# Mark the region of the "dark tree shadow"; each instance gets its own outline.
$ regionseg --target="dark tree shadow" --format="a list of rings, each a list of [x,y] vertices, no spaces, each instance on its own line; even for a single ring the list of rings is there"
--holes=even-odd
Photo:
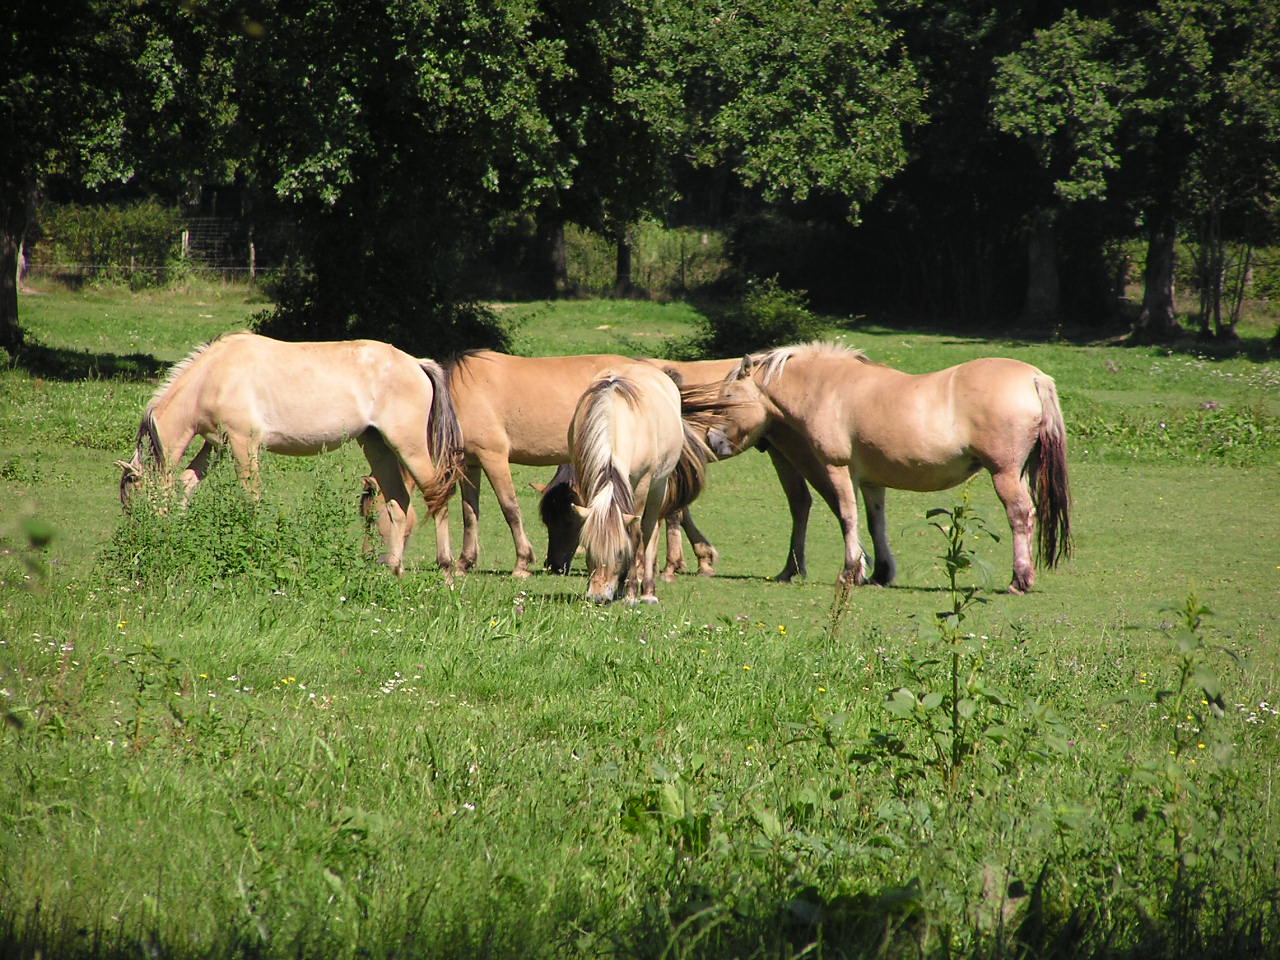
[[[137,353],[124,355],[50,347],[34,342],[27,342],[12,359],[12,365],[33,375],[52,380],[75,381],[94,379],[113,379],[137,382],[153,380],[169,367],[170,363],[158,359],[150,354]]]

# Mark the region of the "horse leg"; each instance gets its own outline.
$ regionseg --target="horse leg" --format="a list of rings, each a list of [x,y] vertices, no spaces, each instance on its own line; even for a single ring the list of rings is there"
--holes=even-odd
[[[679,510],[665,518],[666,528],[666,564],[661,574],[662,582],[673,582],[677,579],[677,575],[685,570],[681,529],[685,511]]]
[[[1032,499],[1027,479],[1017,468],[992,472],[993,485],[997,494],[1004,505],[1013,536],[1013,575],[1008,590],[1014,594],[1022,594],[1031,590],[1035,581],[1035,572],[1032,560],[1032,540],[1035,527],[1035,518]]]
[[[500,508],[512,533],[516,552],[516,565],[512,573],[517,578],[528,578],[531,574],[530,567],[534,562],[533,547],[526,533],[508,460],[504,454],[500,457],[482,457],[480,462],[499,502]]]
[[[710,577],[715,575],[715,565],[718,559],[718,552],[709,540],[695,524],[689,509],[685,508],[682,512],[680,525],[686,535],[695,554],[699,561],[698,575]]]
[[[195,488],[203,479],[207,473],[211,454],[216,445],[207,439],[203,443],[201,448],[182,473],[179,478],[183,488],[181,500],[181,506],[186,506]]]
[[[859,486],[867,516],[867,523],[874,544],[875,560],[871,583],[883,586],[890,584],[896,576],[896,563],[888,543],[885,507],[885,487],[861,481]]]
[[[249,434],[237,434],[228,436],[228,441],[237,470],[238,478],[245,489],[256,499],[260,497],[259,474],[259,458],[260,446],[257,440]]]
[[[458,571],[464,573],[472,568],[477,561],[479,548],[480,488],[482,473],[479,463],[468,462],[465,468],[461,489],[463,524],[463,543],[456,567]],[[436,533],[440,533],[438,525]]]
[[[849,467],[832,464],[825,467],[826,477],[836,501],[836,514],[841,527],[845,548],[844,566],[838,578],[838,582],[860,585],[866,582],[866,558],[859,541],[856,495]]]
[[[643,483],[637,485],[637,500],[644,498],[645,507],[640,521],[633,560],[633,577],[628,586],[628,601],[634,602],[634,584],[640,584],[640,601],[647,604],[658,604],[656,592],[656,567],[659,513],[666,486],[666,478],[651,487]]]
[[[378,510],[377,524],[387,550],[381,560],[398,576],[403,575],[403,556],[410,529],[410,512],[412,508],[409,487],[406,482],[408,471],[398,456],[377,431],[368,430],[358,438],[373,475],[381,489],[384,503]]]
[[[787,500],[792,523],[788,553],[783,569],[773,578],[778,582],[791,582],[795,576],[807,577],[805,550],[808,522],[813,501],[804,477],[786,456],[770,444],[768,452]]]

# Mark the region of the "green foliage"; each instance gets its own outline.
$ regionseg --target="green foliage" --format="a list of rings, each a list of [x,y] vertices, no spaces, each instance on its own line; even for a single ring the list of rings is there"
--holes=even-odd
[[[39,215],[42,237],[38,262],[72,265],[88,277],[126,284],[134,289],[163,285],[180,274],[180,250],[178,240],[182,222],[177,210],[150,200],[118,205],[45,205]]]
[[[632,280],[636,289],[651,298],[666,299],[712,287],[723,281],[729,270],[723,235],[718,231],[687,227],[667,228],[646,219],[627,231],[632,245]],[[572,288],[583,293],[605,295],[612,292],[616,284],[616,247],[599,234],[571,225],[566,228],[566,239],[569,281]]]
[[[736,356],[773,347],[816,339],[826,329],[826,325],[808,309],[804,292],[784,289],[775,278],[748,281],[740,300],[727,305],[707,304],[701,332],[687,343],[673,345],[671,352],[695,356],[714,357]]]
[[[1090,20],[1069,9],[1053,27],[1038,31],[1016,53],[996,59],[997,71],[992,106],[996,127],[1030,142],[1039,163],[1055,177],[1054,188],[1061,200],[1071,202],[1105,196],[1108,174],[1119,166],[1118,132],[1126,107],[1138,88],[1140,70],[1130,62],[1117,61],[1112,50],[1115,40],[1113,24],[1105,20]]]
[[[185,508],[172,495],[157,491],[128,510],[99,561],[102,573],[126,584],[135,583],[155,590],[167,585],[176,589],[215,589],[233,580],[246,580],[269,590],[335,592],[356,571],[367,569],[373,561],[360,553],[353,531],[352,491],[339,489],[333,479],[319,479],[303,510],[277,502],[272,498],[256,499],[243,489],[230,468],[213,469]],[[270,485],[271,468],[264,471]]]
[[[648,123],[672,149],[691,156],[700,164],[729,163],[747,185],[759,188],[768,199],[803,199],[815,192],[840,196],[853,210],[905,163],[904,129],[923,119],[919,108],[921,93],[914,68],[901,51],[900,36],[873,5],[779,4],[756,0],[726,10],[717,2],[657,4],[643,60],[623,65],[624,95],[639,105]]]

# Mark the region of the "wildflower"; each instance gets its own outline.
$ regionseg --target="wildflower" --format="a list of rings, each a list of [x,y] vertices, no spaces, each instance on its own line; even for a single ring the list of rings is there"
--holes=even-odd
[[[745,671],[749,671],[752,669],[750,665],[744,664],[742,668]]]
[[[817,687],[818,692],[826,692],[826,688],[822,686]]]
[[[780,635],[786,635],[786,629],[785,625],[778,625],[778,631]]]
[[[1206,749],[1206,744],[1204,743],[1198,743],[1198,746],[1197,744],[1198,749]]]
[[[117,629],[124,630],[127,625],[128,620],[120,619],[117,624]]]

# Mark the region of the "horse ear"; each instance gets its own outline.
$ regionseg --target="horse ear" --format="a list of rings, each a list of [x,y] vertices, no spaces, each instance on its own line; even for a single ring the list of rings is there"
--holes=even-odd
[[[623,520],[629,532],[634,534],[639,530],[641,519],[640,515],[628,514],[623,514]]]
[[[585,521],[589,515],[590,511],[585,507],[579,504],[575,503],[571,505],[576,514]]]
[[[754,362],[751,354],[745,354],[739,367],[737,379],[745,379],[749,377],[754,367]]]
[[[543,483],[534,482],[530,481],[529,486],[540,495],[544,494],[546,492],[548,485]]]

